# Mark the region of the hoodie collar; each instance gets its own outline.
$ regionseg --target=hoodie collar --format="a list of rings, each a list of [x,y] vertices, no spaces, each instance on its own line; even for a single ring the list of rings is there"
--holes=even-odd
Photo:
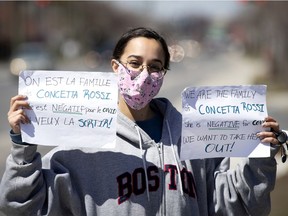
[[[151,108],[158,111],[164,118],[164,122],[168,121],[171,127],[172,137],[174,144],[178,143],[181,133],[181,115],[173,106],[168,99],[164,98],[155,98],[150,103]],[[117,122],[118,120],[117,131],[117,135],[131,144],[139,148],[140,148],[139,143],[139,139],[138,134],[135,128],[138,125],[133,121],[131,120],[118,110]],[[146,134],[146,132],[139,128],[139,132],[141,133],[143,150],[145,149],[152,145],[153,145],[154,141]],[[168,134],[166,123],[163,124],[162,134]],[[165,142],[170,143],[169,138],[162,135],[161,142]]]

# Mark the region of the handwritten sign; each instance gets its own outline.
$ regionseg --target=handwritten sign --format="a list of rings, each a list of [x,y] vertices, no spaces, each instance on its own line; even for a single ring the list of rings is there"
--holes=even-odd
[[[22,138],[24,142],[42,145],[53,145],[51,146],[63,145],[81,147],[97,147],[110,146],[115,143],[116,133],[116,122],[117,108],[118,92],[116,75],[114,73],[102,72],[89,72],[49,71],[23,71],[19,77],[19,93],[27,96],[30,105],[32,109],[26,109],[27,116],[31,119],[31,124],[21,124]]]
[[[182,113],[183,117],[182,128],[182,143],[180,156],[182,160],[191,159],[222,157],[266,157],[270,156],[270,150],[269,145],[261,143],[256,134],[260,131],[264,130],[261,125],[264,119],[267,115],[266,100],[266,86],[262,85],[252,85],[248,86],[241,86],[187,87],[182,93]]]

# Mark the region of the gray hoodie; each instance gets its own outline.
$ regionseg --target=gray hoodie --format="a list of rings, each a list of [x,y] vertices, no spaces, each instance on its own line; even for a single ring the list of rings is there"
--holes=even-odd
[[[37,151],[37,146],[12,143],[11,155],[7,159],[6,169],[0,185],[0,209],[4,214],[16,216],[51,215],[56,216],[65,215],[86,216],[99,215],[186,215],[204,215],[268,215],[270,211],[270,193],[274,188],[276,173],[276,164],[274,156],[277,149],[272,149],[272,158],[252,159],[244,159],[235,170],[229,168],[229,158],[222,158],[180,161],[179,157],[181,134],[181,115],[171,104],[168,99],[153,99],[151,105],[162,113],[164,117],[161,142],[156,143],[140,128],[125,116],[119,112],[117,133],[116,148],[110,149],[73,148],[57,147],[42,158]]]

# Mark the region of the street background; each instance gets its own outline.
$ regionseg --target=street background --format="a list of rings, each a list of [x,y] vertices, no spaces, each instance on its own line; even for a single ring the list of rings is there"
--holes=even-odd
[[[167,74],[162,88],[158,96],[169,98],[180,111],[181,107],[181,91],[188,86],[213,85],[229,85],[262,84],[267,85],[267,99],[268,113],[277,119],[283,129],[288,129],[288,60],[288,22],[287,16],[288,2],[249,1],[244,0],[240,1],[216,2],[183,2],[179,1],[171,2],[155,1],[119,2],[61,2],[47,1],[15,2],[0,2],[0,174],[1,180],[5,167],[5,162],[10,150],[9,126],[7,122],[7,114],[11,97],[17,94],[18,82],[17,70],[24,65],[17,48],[26,43],[33,48],[36,41],[50,55],[45,55],[37,49],[32,50],[35,59],[30,60],[30,51],[22,54],[28,69],[42,69],[88,71],[111,71],[109,61],[114,44],[121,34],[131,27],[146,26],[154,28],[166,37],[171,53],[171,67]],[[276,187],[272,194],[272,211],[270,215],[277,216],[286,216],[288,211],[286,203],[288,196],[288,163],[283,164],[278,156],[278,169]],[[39,147],[39,151],[44,155],[51,147]],[[233,159],[233,163],[237,163],[237,159]]]

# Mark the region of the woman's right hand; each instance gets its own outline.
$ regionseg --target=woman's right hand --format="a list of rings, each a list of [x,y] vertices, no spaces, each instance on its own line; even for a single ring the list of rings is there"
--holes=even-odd
[[[8,115],[8,121],[13,132],[17,134],[21,133],[20,124],[21,123],[29,123],[30,121],[26,114],[25,113],[24,109],[31,109],[28,102],[26,101],[27,97],[23,95],[18,95],[16,96],[11,98],[10,104],[10,108],[7,115]]]

